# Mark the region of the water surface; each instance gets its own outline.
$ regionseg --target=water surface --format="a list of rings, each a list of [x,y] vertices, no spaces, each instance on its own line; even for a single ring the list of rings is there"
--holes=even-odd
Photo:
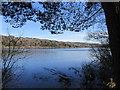
[[[60,83],[58,82],[56,78],[58,76],[52,75],[52,73],[47,70],[46,69],[46,68],[51,69],[55,69],[56,71],[65,73],[69,75],[73,75],[73,72],[70,72],[68,68],[73,67],[78,68],[82,66],[82,65],[87,63],[91,61],[90,51],[90,48],[80,48],[76,49],[72,48],[74,49],[27,49],[30,53],[28,54],[26,58],[23,59],[16,63],[19,66],[23,66],[23,70],[24,68],[22,75],[19,80],[19,85],[14,86],[16,87],[25,88],[55,88],[62,87]],[[74,85],[73,87],[75,87]]]

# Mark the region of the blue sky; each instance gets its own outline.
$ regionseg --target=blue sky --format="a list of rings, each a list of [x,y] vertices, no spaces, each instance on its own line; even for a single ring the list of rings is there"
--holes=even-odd
[[[3,20],[2,16],[0,16],[0,33],[3,35],[8,35],[7,32],[8,32],[12,35],[14,36],[18,36],[19,37],[22,33],[22,37],[28,37],[32,38],[47,39],[52,40],[63,41],[78,42],[97,42],[95,41],[87,40],[86,37],[87,39],[87,35],[89,31],[93,31],[97,30],[97,32],[100,28],[97,27],[93,28],[89,28],[89,30],[86,30],[79,32],[66,31],[62,34],[51,34],[49,31],[45,30],[44,31],[40,29],[40,23],[38,22],[35,23],[35,22],[28,21],[23,27],[19,28],[12,28],[10,25],[10,24],[4,22],[4,18]],[[35,4],[35,7],[38,8],[37,6],[39,5]]]
[[[32,38],[47,39],[52,40],[63,41],[78,42],[97,42],[93,40],[87,40],[87,38],[88,32],[93,31],[98,31],[100,30],[101,32],[101,29],[107,30],[106,29],[106,27],[103,22],[102,24],[101,22],[101,25],[103,25],[102,27],[105,26],[105,27],[103,28],[100,27],[102,26],[97,25],[99,26],[96,26],[92,27],[87,30],[82,31],[78,32],[66,31],[65,30],[63,34],[51,34],[49,31],[45,30],[44,31],[40,29],[40,25],[42,25],[38,22],[35,23],[35,22],[28,21],[23,27],[19,28],[12,28],[9,23],[5,23],[3,18],[2,17],[1,15],[0,18],[0,34],[4,35],[8,35],[7,33],[8,31],[11,35],[15,36],[19,36],[18,37],[22,34],[22,37],[28,37]],[[39,7],[40,11],[44,11],[40,5],[40,4],[35,3],[34,5],[33,3],[33,7],[37,9],[38,9]],[[98,19],[101,18],[100,16]],[[103,16],[104,18],[104,15]]]
[[[78,42],[97,42],[92,40],[92,41],[86,39],[87,37],[87,35],[89,30],[82,31],[80,32],[76,32],[66,31],[62,34],[51,34],[49,31],[45,30],[44,31],[40,29],[40,23],[37,22],[37,23],[29,21],[24,26],[20,28],[12,28],[10,25],[10,24],[4,22],[4,20],[1,16],[0,19],[0,26],[1,24],[0,29],[1,29],[0,32],[2,35],[8,35],[8,31],[11,35],[16,36],[18,36],[18,38],[21,34],[23,38],[24,37],[28,37],[32,38],[47,39],[52,40],[63,41]],[[93,29],[92,27],[90,30]]]

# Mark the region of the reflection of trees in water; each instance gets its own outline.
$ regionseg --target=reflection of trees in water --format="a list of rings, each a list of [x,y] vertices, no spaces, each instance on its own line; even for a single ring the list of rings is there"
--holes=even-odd
[[[63,85],[64,87],[68,87],[71,86],[71,83],[73,79],[73,77],[62,72],[59,72],[53,69],[44,68],[47,70],[51,72],[53,76],[54,75],[55,75],[59,76],[57,77],[57,81]]]
[[[107,86],[109,82],[110,85],[110,81],[113,76],[113,72],[111,71],[113,71],[111,67],[112,67],[111,54],[109,47],[108,38],[104,36],[99,36],[98,36],[93,38],[97,39],[96,38],[101,41],[101,46],[96,48],[93,47],[92,50],[92,55],[95,57],[93,61],[89,63],[82,66],[82,68],[77,68],[73,67],[69,68],[69,71],[73,70],[73,74],[72,75],[70,74],[65,74],[64,72],[60,72],[54,69],[50,69],[46,68],[45,70],[47,70],[53,74],[51,75],[56,75],[57,77],[57,81],[61,83],[65,88],[69,88],[75,84],[76,82],[77,86],[76,88],[104,88],[111,87],[109,86],[111,85]],[[104,35],[104,33],[102,34]],[[93,37],[92,35],[91,37]]]
[[[18,43],[20,41],[21,37],[19,37],[15,39],[15,37],[14,37],[9,34],[9,35],[6,40],[7,44],[7,46],[5,46],[3,44],[2,49],[2,61],[3,59],[2,66],[2,82],[3,88],[9,87],[13,87],[17,85],[15,84],[18,84],[18,79],[21,75],[22,73],[21,69],[22,71],[22,67],[17,66],[17,65],[16,63],[21,59],[25,58],[26,56],[25,52],[26,53],[24,49],[20,49],[20,48],[22,44],[23,43],[19,43],[19,46]],[[4,37],[3,40],[4,42]],[[7,50],[6,48],[7,47]]]
[[[63,86],[60,86],[66,88],[70,87],[74,87],[74,85],[72,85],[76,82],[79,82],[81,80],[81,76],[82,76],[80,71],[79,70],[81,69],[77,68],[79,69],[73,68],[69,68],[68,70],[72,71],[72,74],[66,74],[65,72],[61,72],[57,70],[54,69],[44,68],[46,70],[52,73],[47,76],[42,76],[41,73],[34,74],[33,77],[33,78],[37,80],[43,80],[44,81],[52,79],[58,80],[56,81],[58,82]]]

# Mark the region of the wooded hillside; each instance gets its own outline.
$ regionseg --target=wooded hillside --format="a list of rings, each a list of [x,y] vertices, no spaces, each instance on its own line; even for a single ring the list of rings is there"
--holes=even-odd
[[[10,45],[12,46],[16,40],[20,40],[17,42],[17,46],[20,46],[22,48],[76,48],[85,47],[98,46],[98,44],[92,43],[88,43],[74,42],[66,42],[51,40],[44,39],[32,38],[25,38],[21,37],[7,36],[1,36],[2,38],[2,46],[6,48],[7,48],[9,40],[11,40],[12,44]]]

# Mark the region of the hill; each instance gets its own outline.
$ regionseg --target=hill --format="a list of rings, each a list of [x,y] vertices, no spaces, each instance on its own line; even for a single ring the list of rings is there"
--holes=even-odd
[[[50,40],[44,39],[32,38],[28,38],[20,37],[22,38],[11,36],[5,36],[1,35],[2,39],[2,46],[6,48],[7,48],[9,44],[9,40],[11,40],[12,43],[11,46],[18,40],[17,45],[18,46],[22,48],[31,48],[29,49],[33,48],[37,49],[42,48],[77,48],[86,47],[97,46],[100,44],[92,43],[88,43],[74,42],[66,42],[60,41]]]

